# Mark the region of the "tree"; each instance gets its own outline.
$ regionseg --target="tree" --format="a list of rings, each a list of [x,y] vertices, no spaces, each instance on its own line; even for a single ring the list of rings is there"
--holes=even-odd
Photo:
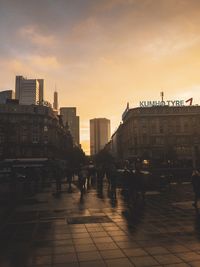
[[[104,149],[99,152],[99,153],[95,155],[94,159],[97,165],[98,164],[104,164],[102,165],[113,163],[114,161],[114,157],[106,150]]]
[[[73,168],[77,168],[81,165],[79,164],[85,164],[86,162],[86,156],[84,152],[80,147],[77,146],[73,147],[72,153],[69,161],[69,162],[72,166]]]

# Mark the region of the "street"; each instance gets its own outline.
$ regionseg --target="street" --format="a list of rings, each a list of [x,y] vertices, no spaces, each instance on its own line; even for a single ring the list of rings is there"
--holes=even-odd
[[[81,199],[79,189],[73,184],[72,193],[68,193],[68,185],[63,183],[61,194],[56,194],[55,184],[34,196],[25,198],[20,204],[16,206],[1,226],[0,237],[1,252],[0,267],[61,267],[106,266],[111,267],[124,266],[134,266],[138,267],[149,266],[168,266],[173,267],[200,266],[200,216],[192,205],[193,195],[191,184],[174,184],[169,188],[161,192],[157,191],[147,191],[145,202],[140,199],[134,204],[127,203],[126,198],[122,193],[121,188],[117,188],[116,199],[112,199],[105,180],[103,187],[90,186]]]

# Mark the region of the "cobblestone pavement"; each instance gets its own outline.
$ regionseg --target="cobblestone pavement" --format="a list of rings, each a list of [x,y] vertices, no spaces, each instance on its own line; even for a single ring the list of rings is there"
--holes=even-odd
[[[191,205],[193,196],[190,184],[172,185],[170,189],[162,192],[152,191],[146,193],[145,205],[140,199],[137,204],[130,207],[119,189],[117,191],[117,200],[110,199],[106,183],[102,191],[92,187],[84,194],[84,198],[80,200],[80,194],[77,188],[73,185],[73,193],[68,193],[65,184],[60,195],[54,194],[54,185],[43,192],[31,198],[25,200],[13,211],[0,231],[0,242],[1,248],[0,267],[65,267],[106,266],[110,267],[127,266],[143,267],[148,266],[169,266],[173,267],[200,266],[200,216]]]

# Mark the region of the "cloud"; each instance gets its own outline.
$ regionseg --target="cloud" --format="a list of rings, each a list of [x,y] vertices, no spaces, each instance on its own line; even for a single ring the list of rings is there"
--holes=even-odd
[[[26,71],[26,73],[31,72],[31,73],[41,70],[45,71],[52,70],[59,68],[59,64],[56,59],[55,57],[50,57],[52,56],[46,57],[41,57],[37,55],[35,55],[29,56],[31,55],[28,56],[23,58],[23,60],[20,59],[22,58],[17,59],[13,59],[6,61],[4,61],[3,65],[11,71],[13,71],[16,73],[24,73],[25,69]]]
[[[20,37],[24,39],[24,41],[29,41],[39,46],[48,46],[48,47],[56,44],[56,39],[54,35],[53,34],[49,35],[45,35],[43,32],[43,34],[37,31],[36,26],[31,25],[20,28],[18,33],[20,39]]]

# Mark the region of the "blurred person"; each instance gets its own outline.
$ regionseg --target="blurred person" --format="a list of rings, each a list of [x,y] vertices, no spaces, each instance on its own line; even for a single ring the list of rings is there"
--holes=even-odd
[[[102,164],[98,164],[100,165],[97,165],[96,169],[97,181],[97,186],[98,188],[102,188],[103,186],[103,181],[105,174],[105,169],[103,165]]]
[[[87,167],[82,165],[81,164],[78,174],[79,187],[81,195],[81,199],[83,196],[84,191],[85,193],[86,185],[86,180],[88,176],[88,174]]]
[[[110,182],[110,186],[111,198],[116,199],[116,194],[117,178],[117,171],[116,167],[114,163],[111,163],[108,168],[106,174],[106,175],[108,178]]]
[[[193,205],[196,209],[197,208],[198,200],[200,197],[200,172],[199,174],[198,170],[193,170],[192,175],[192,183],[194,194],[194,201]]]
[[[67,167],[66,170],[67,184],[68,182],[69,187],[68,188],[68,192],[71,193],[72,191],[72,185],[71,187],[73,175],[74,174],[72,168],[71,167]]]

